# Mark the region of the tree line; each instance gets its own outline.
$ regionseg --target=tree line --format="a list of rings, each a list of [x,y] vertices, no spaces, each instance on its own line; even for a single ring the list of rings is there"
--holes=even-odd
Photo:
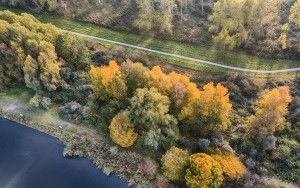
[[[213,43],[223,50],[230,50],[242,48],[251,53],[267,56],[280,55],[299,56],[299,23],[298,19],[299,15],[299,1],[293,0],[223,0],[139,0],[113,1],[97,0],[86,2],[80,2],[71,0],[65,1],[41,0],[19,1],[21,0],[1,0],[0,3],[11,6],[20,7],[38,11],[47,11],[74,17],[78,19],[82,19],[107,26],[115,27],[116,22],[121,25],[116,28],[124,28],[133,29],[143,32],[153,34],[158,36],[165,35],[177,40],[186,41],[205,41],[210,36]],[[117,15],[106,15],[107,11],[115,11]],[[125,15],[129,16],[127,20],[122,20]],[[96,16],[87,16],[96,14],[100,14],[99,18]],[[94,8],[96,12],[90,11]],[[123,21],[127,25],[122,25]]]

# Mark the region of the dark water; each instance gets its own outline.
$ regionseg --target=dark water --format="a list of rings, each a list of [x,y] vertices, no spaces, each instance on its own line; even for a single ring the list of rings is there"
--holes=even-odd
[[[108,177],[101,172],[101,170],[95,168],[88,159],[76,159],[64,158],[62,155],[64,145],[54,138],[45,134],[2,118],[0,116],[0,188],[123,188],[128,187],[126,182],[115,176]]]

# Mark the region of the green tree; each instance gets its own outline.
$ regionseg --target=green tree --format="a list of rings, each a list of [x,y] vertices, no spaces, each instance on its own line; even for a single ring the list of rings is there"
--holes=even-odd
[[[176,5],[175,0],[161,0],[157,1],[149,0],[136,0],[136,1],[138,8],[138,15],[134,23],[135,27],[142,31],[150,32],[165,33],[170,34],[172,33],[174,12],[176,8]]]
[[[128,109],[130,119],[139,135],[143,135],[143,144],[155,150],[160,146],[167,148],[174,144],[178,138],[178,134],[177,121],[173,116],[169,114],[169,107],[170,103],[169,98],[159,93],[157,89],[153,88],[148,89],[144,89],[137,89],[135,94],[130,101],[130,105]]]
[[[59,57],[62,57],[66,62],[66,66],[71,68],[73,71],[84,70],[88,68],[89,62],[89,54],[88,50],[83,41],[79,40],[78,38],[73,35],[64,33],[57,36],[56,45],[55,47]]]
[[[127,89],[128,95],[129,96],[133,96],[133,95],[136,90],[136,89],[141,88],[145,85],[146,79],[144,76],[144,74],[147,70],[148,72],[148,68],[144,66],[140,63],[133,63],[129,61],[127,61],[122,64],[120,68],[122,75],[123,76],[127,86],[128,90]]]
[[[186,169],[188,165],[189,155],[190,154],[186,151],[179,148],[173,146],[163,155],[161,160],[162,162],[163,175],[169,180],[174,181],[183,181],[184,179]]]

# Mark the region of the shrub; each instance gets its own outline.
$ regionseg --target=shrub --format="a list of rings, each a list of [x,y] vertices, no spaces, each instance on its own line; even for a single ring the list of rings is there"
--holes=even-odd
[[[188,152],[179,148],[173,146],[164,154],[161,160],[162,160],[162,168],[164,173],[163,174],[167,179],[172,181],[176,180],[180,180],[179,181],[184,179],[185,171],[188,164],[188,160],[189,156]]]
[[[198,153],[191,156],[190,157],[189,161],[190,163],[185,176],[187,186],[191,188],[199,188],[220,187],[224,179],[221,165],[211,157],[209,155],[202,153]]]
[[[275,148],[276,146],[277,138],[275,136],[271,135],[272,136],[268,136],[263,138],[262,139],[261,145],[263,150],[271,150]]]
[[[158,171],[158,165],[154,160],[147,158],[148,159],[144,159],[138,166],[139,171],[144,175],[152,179],[153,178],[154,178]]]
[[[227,151],[223,151],[217,148],[215,154],[211,155],[212,158],[218,162],[219,162],[222,167],[225,176],[226,176],[233,180],[237,180],[241,178],[246,172],[246,168],[236,156],[232,153]]]
[[[46,97],[43,97],[39,95],[35,95],[30,101],[30,104],[36,107],[42,108],[44,109],[48,109],[51,104],[51,99]]]
[[[80,103],[74,102],[70,102],[59,108],[59,115],[63,118],[67,120],[71,121],[75,123],[81,123],[87,116],[88,111],[87,107],[84,107],[79,104]]]
[[[110,132],[110,136],[114,142],[122,147],[127,148],[132,146],[136,141],[138,137],[138,134],[134,131],[126,113],[127,112],[121,112],[114,117],[109,127]]]

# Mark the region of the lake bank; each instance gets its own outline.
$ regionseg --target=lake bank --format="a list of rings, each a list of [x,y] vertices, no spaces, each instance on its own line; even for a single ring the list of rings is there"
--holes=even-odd
[[[47,110],[38,109],[28,104],[28,98],[31,97],[24,88],[16,87],[18,88],[11,88],[0,95],[0,116],[17,122],[52,136],[61,141],[66,147],[62,154],[69,157],[89,158],[95,166],[102,170],[107,175],[114,173],[130,185],[136,185],[142,187],[154,187],[153,182],[151,182],[139,171],[138,166],[144,159],[144,157],[132,151],[124,150],[113,145],[107,139],[103,137],[94,129],[81,125],[77,125],[60,119],[57,114],[57,107],[55,106]]]

